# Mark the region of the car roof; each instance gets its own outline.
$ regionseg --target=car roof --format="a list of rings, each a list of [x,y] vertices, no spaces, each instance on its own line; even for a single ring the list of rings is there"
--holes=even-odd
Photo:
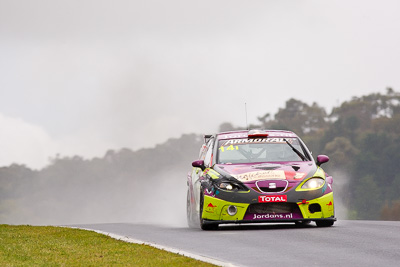
[[[275,138],[284,137],[297,137],[297,136],[294,132],[290,131],[282,130],[272,130],[268,129],[266,130],[242,130],[236,131],[222,132],[217,134],[217,139],[222,140],[228,139],[247,138],[249,134],[249,132],[256,131],[260,131],[264,133],[268,134],[268,137],[277,137]]]

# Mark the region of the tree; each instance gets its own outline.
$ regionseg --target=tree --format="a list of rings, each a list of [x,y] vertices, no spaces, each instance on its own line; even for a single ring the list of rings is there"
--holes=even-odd
[[[355,158],[358,152],[358,151],[346,137],[335,137],[335,139],[325,145],[324,153],[329,155],[331,160],[330,167],[333,168],[338,168],[346,170],[349,170],[351,166],[350,164]]]
[[[350,101],[344,102],[340,107],[334,108],[332,114],[329,116],[334,120],[340,120],[344,121],[344,127],[350,127],[350,130],[355,130],[357,127],[361,130],[369,129],[373,120],[380,118],[391,118],[395,115],[400,114],[400,94],[395,92],[390,88],[388,88],[386,96],[378,93],[360,97],[355,97]]]
[[[223,132],[234,131],[235,129],[235,128],[231,123],[227,122],[223,123],[219,126],[219,132]]]
[[[325,109],[321,107],[314,103],[310,106],[307,104],[298,100],[292,98],[287,101],[284,109],[280,108],[275,117],[274,124],[293,131],[301,135],[310,133],[326,127],[327,125],[326,119],[327,115]]]

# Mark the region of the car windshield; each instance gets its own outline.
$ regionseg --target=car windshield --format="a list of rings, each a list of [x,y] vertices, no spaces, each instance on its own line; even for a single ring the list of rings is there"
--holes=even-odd
[[[238,139],[220,140],[218,144],[218,150],[217,163],[222,164],[250,163],[255,162],[257,163],[262,162],[271,162],[294,161],[303,161],[302,156],[295,152],[293,147],[303,154],[305,153],[297,138],[266,138],[250,139],[244,138],[246,139]],[[292,145],[291,147],[288,143]]]

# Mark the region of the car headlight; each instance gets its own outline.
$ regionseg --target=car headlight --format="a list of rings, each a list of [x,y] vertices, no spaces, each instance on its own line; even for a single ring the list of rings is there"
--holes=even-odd
[[[218,187],[221,189],[228,190],[229,190],[229,191],[234,189],[234,187],[231,183],[221,182],[223,183],[219,183]]]
[[[248,191],[248,188],[243,185],[244,184],[237,183],[230,181],[222,180],[224,181],[221,181],[216,184],[217,188],[227,191]]]
[[[325,181],[324,179],[320,178],[310,178],[300,187],[303,189],[316,189],[322,187]]]

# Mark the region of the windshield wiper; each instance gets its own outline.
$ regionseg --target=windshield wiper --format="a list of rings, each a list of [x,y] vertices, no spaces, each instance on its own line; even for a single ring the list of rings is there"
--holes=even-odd
[[[287,143],[298,156],[304,161],[306,161],[307,160],[305,156],[297,149],[284,138],[283,140]]]

